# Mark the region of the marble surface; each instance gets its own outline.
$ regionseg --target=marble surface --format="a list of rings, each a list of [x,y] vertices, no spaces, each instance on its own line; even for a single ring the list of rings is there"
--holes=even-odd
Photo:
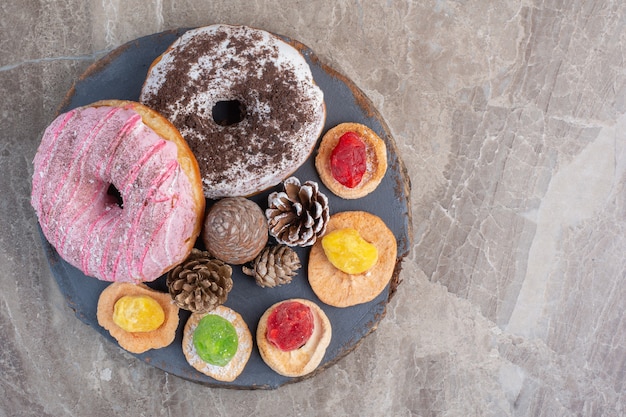
[[[616,416],[626,415],[626,290],[622,283],[626,277],[626,4],[622,1],[506,0],[496,2],[375,0],[371,1],[329,1],[269,0],[220,2],[200,0],[31,0],[0,3],[0,87],[1,91],[0,174],[0,416],[265,416],[273,415],[304,416]],[[412,182],[413,246],[401,274],[402,282],[377,330],[346,357],[313,378],[271,391],[239,391],[207,388],[167,374],[133,358],[77,319],[57,289],[40,244],[36,220],[29,202],[31,163],[42,133],[71,84],[92,62],[126,41],[165,29],[220,23],[248,24],[292,37],[311,47],[320,59],[353,80],[376,105],[392,131]]]

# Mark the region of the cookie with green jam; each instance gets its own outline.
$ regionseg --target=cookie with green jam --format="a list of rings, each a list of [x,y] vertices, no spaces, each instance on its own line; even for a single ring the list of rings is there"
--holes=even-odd
[[[221,305],[206,313],[193,313],[186,322],[183,334],[182,349],[188,363],[197,370],[217,380],[225,382],[232,382],[239,376],[245,367],[250,357],[253,343],[251,334],[243,318],[236,311]]]

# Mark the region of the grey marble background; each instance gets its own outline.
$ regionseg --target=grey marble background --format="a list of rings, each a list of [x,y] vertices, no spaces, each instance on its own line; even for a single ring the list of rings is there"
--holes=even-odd
[[[620,0],[422,1],[376,0],[304,1],[108,0],[0,0],[0,289],[0,416],[555,416],[626,416],[626,188],[626,3]],[[29,204],[31,163],[41,135],[73,81],[94,61],[127,40],[172,28],[204,25],[213,23],[247,24],[296,38],[313,49],[319,58],[354,81],[375,103],[390,127],[411,177],[414,245],[403,266],[402,283],[378,329],[346,357],[314,378],[273,391],[238,391],[206,388],[174,377],[138,361],[76,319],[57,288],[40,245],[35,216]]]

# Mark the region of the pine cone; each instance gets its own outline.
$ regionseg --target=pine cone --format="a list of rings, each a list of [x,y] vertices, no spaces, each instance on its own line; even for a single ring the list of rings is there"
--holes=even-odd
[[[224,303],[233,285],[232,276],[232,268],[222,261],[211,257],[209,253],[194,248],[188,258],[169,272],[166,281],[170,294],[177,306],[195,313],[205,313]]]
[[[212,256],[230,264],[243,264],[253,260],[266,245],[268,238],[268,225],[262,209],[255,202],[243,197],[229,197],[218,201],[210,208],[205,218],[203,227],[202,238],[207,250]]]
[[[268,197],[268,208],[265,212],[269,222],[269,232],[280,243],[290,246],[310,246],[314,244],[318,236],[323,234],[330,216],[327,197],[319,191],[317,182],[307,181],[301,185],[299,180],[293,176],[284,181],[284,192],[272,192]]]
[[[274,287],[280,285],[289,283],[296,274],[301,265],[298,255],[294,250],[284,245],[266,246],[252,263],[252,268],[245,266],[241,267],[244,273],[255,278],[257,284],[262,287]]]

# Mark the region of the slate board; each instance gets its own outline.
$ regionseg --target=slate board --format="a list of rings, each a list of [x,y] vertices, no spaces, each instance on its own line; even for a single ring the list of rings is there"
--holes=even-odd
[[[331,342],[318,369],[305,377],[291,378],[277,374],[263,362],[255,343],[250,360],[241,375],[233,382],[220,382],[198,372],[187,363],[181,350],[182,328],[190,313],[181,309],[179,326],[175,341],[168,347],[134,355],[147,363],[171,374],[208,386],[247,389],[273,389],[311,376],[323,370],[353,350],[364,337],[374,330],[384,314],[389,298],[396,290],[402,260],[409,251],[411,239],[411,219],[409,199],[410,184],[403,165],[397,154],[395,144],[384,121],[367,97],[352,82],[321,62],[311,50],[297,41],[281,36],[301,52],[311,67],[314,78],[325,94],[327,116],[324,132],[341,122],[357,122],[369,126],[386,142],[388,151],[388,170],[381,184],[372,194],[358,200],[344,200],[331,193],[319,179],[313,161],[315,153],[294,175],[302,181],[311,180],[318,182],[321,190],[329,197],[330,214],[350,210],[363,210],[377,215],[382,218],[395,235],[398,243],[398,255],[395,274],[390,285],[371,302],[347,308],[335,308],[321,303],[309,286],[306,274],[309,248],[296,248],[304,266],[290,284],[272,288],[261,288],[237,266],[233,267],[234,286],[225,305],[239,312],[247,323],[254,338],[258,320],[265,310],[277,301],[298,297],[312,300],[322,307],[331,321],[333,332]],[[177,38],[188,29],[181,28],[140,38],[123,45],[92,65],[74,84],[58,111],[62,112],[103,99],[137,100],[150,64]],[[64,297],[79,319],[92,327],[113,343],[118,343],[97,323],[96,314],[97,301],[102,290],[109,284],[87,276],[63,260],[42,234],[43,245],[53,274]],[[267,206],[267,196],[272,190],[283,189],[281,185],[251,198],[264,210]],[[153,288],[166,292],[165,275],[148,285]],[[202,249],[202,243],[200,238],[196,246]],[[207,210],[213,202],[207,200]]]

